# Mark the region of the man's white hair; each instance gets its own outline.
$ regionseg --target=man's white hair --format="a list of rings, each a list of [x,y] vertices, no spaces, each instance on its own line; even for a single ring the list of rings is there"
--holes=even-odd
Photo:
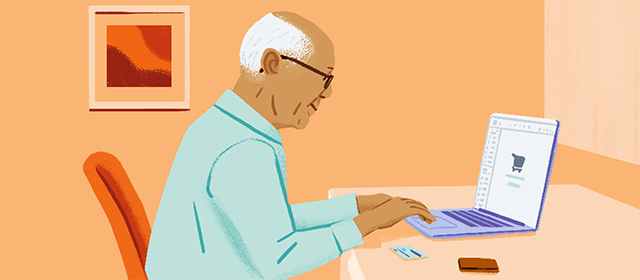
[[[250,76],[256,81],[261,80],[262,76],[260,73],[261,65],[261,60],[264,52],[268,47],[277,50],[281,54],[289,56],[305,62],[311,58],[314,49],[312,41],[308,35],[290,23],[270,13],[269,13],[254,24],[247,32],[244,37],[240,50],[240,58],[242,70]]]

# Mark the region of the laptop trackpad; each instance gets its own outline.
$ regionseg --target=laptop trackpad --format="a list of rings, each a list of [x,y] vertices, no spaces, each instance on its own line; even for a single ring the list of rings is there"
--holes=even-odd
[[[450,228],[454,228],[457,227],[456,225],[450,222],[445,218],[441,216],[437,215],[435,215],[437,221],[433,223],[430,225],[426,223],[423,222],[422,224],[425,228],[430,229]]]

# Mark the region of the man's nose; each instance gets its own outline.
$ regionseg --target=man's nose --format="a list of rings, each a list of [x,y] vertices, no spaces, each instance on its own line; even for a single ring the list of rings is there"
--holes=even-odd
[[[321,98],[329,98],[331,96],[332,92],[332,85],[330,85],[327,89],[323,91],[320,95]]]

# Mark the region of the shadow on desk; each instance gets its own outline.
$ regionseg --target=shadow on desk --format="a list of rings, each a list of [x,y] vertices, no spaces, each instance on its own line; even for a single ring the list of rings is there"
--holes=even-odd
[[[374,249],[381,248],[383,242],[385,243],[394,240],[407,237],[418,236],[424,236],[408,224],[403,221],[389,228],[383,230],[379,230],[375,231],[364,238],[364,244],[359,247],[365,249]]]
[[[449,239],[429,239],[429,240],[438,242],[457,241],[475,240],[496,239],[500,239],[513,237],[534,236],[536,235],[536,232],[527,232],[525,233],[515,233],[509,234],[493,235],[489,236],[473,237],[453,238]]]

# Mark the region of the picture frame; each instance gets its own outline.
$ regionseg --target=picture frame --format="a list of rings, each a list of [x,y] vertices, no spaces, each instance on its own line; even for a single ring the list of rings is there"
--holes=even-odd
[[[189,92],[190,86],[189,50],[190,6],[171,5],[167,6],[147,5],[129,6],[89,6],[89,107],[90,111],[112,110],[190,110]]]

